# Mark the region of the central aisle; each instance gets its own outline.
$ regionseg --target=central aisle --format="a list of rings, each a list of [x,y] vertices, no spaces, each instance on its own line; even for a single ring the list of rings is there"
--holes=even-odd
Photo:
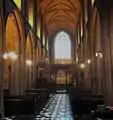
[[[69,100],[69,96],[66,94],[55,94],[49,101],[47,104],[40,113],[40,114],[36,116],[35,120],[74,120],[72,114],[71,108]]]

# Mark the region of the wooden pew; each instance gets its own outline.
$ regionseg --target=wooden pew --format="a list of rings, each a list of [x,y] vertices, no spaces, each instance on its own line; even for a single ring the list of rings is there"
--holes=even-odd
[[[112,109],[109,107],[105,107],[107,106],[104,107],[100,109],[97,108],[97,110],[93,111],[92,114],[95,119],[100,118],[100,119],[113,120],[113,106]]]
[[[49,98],[50,92],[48,89],[30,89],[26,92],[29,93],[35,93],[40,94],[42,103],[43,104],[45,105],[47,102]]]
[[[39,105],[38,105],[40,109],[43,108],[49,99],[49,95],[50,93],[48,89],[30,89],[25,93],[33,95],[34,94],[35,94],[39,95],[40,101],[39,100]]]
[[[13,115],[19,115],[24,113],[24,97],[23,96],[13,95],[7,95],[9,96],[5,96],[4,99],[4,112],[6,117],[9,117]]]
[[[24,114],[27,115],[35,115],[39,112],[41,108],[40,103],[41,105],[41,99],[39,94],[31,93],[27,93],[24,98]]]
[[[68,90],[68,91],[70,98],[71,103],[73,111],[73,114],[87,114],[91,113],[92,110],[96,110],[97,106],[100,104],[104,104],[104,96],[102,95],[94,94],[89,90],[83,90],[72,89]]]

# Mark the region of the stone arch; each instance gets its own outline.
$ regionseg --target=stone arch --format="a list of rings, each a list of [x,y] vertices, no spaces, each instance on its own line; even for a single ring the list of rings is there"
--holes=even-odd
[[[8,54],[12,52],[17,55],[17,59],[14,60],[8,57],[5,61],[4,59],[4,89],[8,89],[9,90],[11,94],[18,94],[21,90],[20,86],[21,82],[20,80],[21,72],[20,73],[21,69],[20,65],[21,63],[21,56],[23,52],[24,42],[25,37],[24,30],[23,22],[20,14],[17,10],[15,10],[9,14],[7,18],[5,33],[6,35],[4,51],[4,54]]]
[[[28,34],[27,36],[26,45],[26,78],[27,76],[26,87],[27,89],[31,87],[30,85],[32,85],[33,77],[33,71],[34,57],[34,35],[32,29],[31,29]],[[27,65],[27,62],[30,61],[32,62],[31,65]]]
[[[30,30],[27,36],[26,43],[26,55],[27,59],[33,60],[33,56],[34,48],[34,35],[32,30]]]
[[[58,70],[57,73],[57,85],[66,85],[66,80],[65,71],[63,70]]]
[[[49,37],[49,41],[48,42],[51,56],[51,59],[54,58],[54,46],[56,35],[62,31],[63,31],[67,34],[68,34],[71,41],[70,40],[71,44],[71,54],[72,60],[73,62],[75,58],[74,53],[75,55],[75,49],[76,43],[74,38],[76,37],[71,33],[71,31],[64,29],[60,29],[56,31],[55,31],[53,35]],[[53,61],[53,60],[52,59],[52,61]]]
[[[17,21],[18,27],[20,33],[21,47],[21,52],[25,51],[24,50],[25,36],[25,32],[23,20],[20,13],[16,10],[12,11],[14,12],[15,17]]]
[[[29,32],[27,36],[26,47],[26,61],[28,59],[29,60],[33,60],[33,48],[32,39],[30,34]]]

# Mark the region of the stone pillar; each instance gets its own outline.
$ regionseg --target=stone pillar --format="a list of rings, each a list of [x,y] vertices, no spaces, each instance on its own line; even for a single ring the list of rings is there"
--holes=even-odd
[[[84,62],[86,66],[84,76],[84,88],[89,89],[91,88],[91,82],[90,73],[91,75],[90,71],[90,67],[91,63],[88,63],[88,61],[89,59],[92,63],[89,53],[90,52],[89,49],[90,51],[89,46],[89,41],[88,34],[88,30],[86,27],[85,31],[84,36],[85,37],[84,42],[85,40],[84,45],[84,49],[85,53],[84,58]]]
[[[36,70],[37,66],[36,61],[36,50],[35,48],[33,54],[33,58],[32,63],[33,61],[32,68],[33,68],[31,72],[32,72],[33,76],[31,80],[32,81],[31,84],[33,88],[35,87],[36,79]]]
[[[2,88],[1,90],[2,86],[2,76],[1,78],[2,74],[2,59],[3,61],[2,57],[3,53],[2,55],[3,51],[2,50],[3,45],[2,47],[3,37],[3,31],[2,26],[3,26],[1,14],[1,8],[0,11],[0,39],[1,37],[0,42],[0,58],[1,56],[0,63],[0,105],[1,103],[1,98]],[[1,6],[0,5],[0,7],[1,7]]]
[[[88,31],[89,33],[88,28],[88,21],[89,23],[88,18],[88,6],[89,8],[88,4],[89,5],[87,0],[85,1],[84,2],[84,38],[83,43],[84,41],[83,45],[84,43],[84,62],[86,66],[85,70],[84,73],[85,71],[84,76],[84,88],[86,89],[90,89],[91,87],[91,85],[90,80],[91,82],[90,77],[90,63],[89,65],[88,60],[90,60],[91,59],[89,53],[89,44]]]
[[[109,12],[110,10],[109,16],[110,18],[109,23],[110,31],[109,29],[110,33],[110,40],[111,44],[110,42],[111,46],[110,45],[111,53],[111,65],[112,69],[111,67],[112,80],[112,89],[113,87],[113,1],[111,0],[109,5],[110,9]],[[113,104],[113,103],[112,102],[112,104]]]
[[[22,90],[21,81],[22,83],[21,79],[22,81],[21,70],[22,65],[21,62],[21,57],[20,56],[22,55],[18,54],[18,59],[16,60],[12,60],[8,61],[10,62],[8,67],[9,69],[9,77],[8,78],[9,82],[9,86],[10,94],[12,94],[16,95],[20,94],[21,88]]]
[[[109,18],[110,10],[110,1],[104,0],[103,1],[101,0],[101,3],[99,7],[101,8],[99,8],[101,23],[102,36],[103,48],[103,52],[104,68],[104,72],[103,76],[104,74],[105,84],[105,93],[106,101],[107,105],[113,105],[113,96],[112,98],[113,93],[113,89],[112,74],[112,68],[111,64],[112,66],[111,62],[112,64],[111,54],[111,50],[112,50],[111,46],[110,31],[110,16]]]
[[[1,37],[0,42],[0,58],[1,56],[0,61],[0,111],[1,115],[0,118],[1,120],[4,116],[4,110],[3,107],[4,109],[3,102],[3,58],[2,60],[3,52],[4,42],[3,42],[5,37],[4,34],[4,29],[2,15],[2,0],[0,2],[0,39]]]
[[[102,48],[101,37],[101,31],[100,18],[99,13],[97,13],[95,21],[95,31],[94,29],[95,33],[95,38],[94,36],[95,40],[95,53],[100,51],[101,52],[102,52]],[[103,92],[102,88],[103,84],[102,79],[102,70],[103,72],[102,63],[102,58],[100,57],[96,57],[95,59],[96,63],[95,76],[96,76],[98,91],[97,92],[101,94]]]
[[[91,87],[93,92],[96,93],[97,91],[97,83],[95,75],[95,66],[96,68],[95,63],[95,43],[94,34],[95,20],[97,12],[96,8],[93,8],[93,13],[92,18],[90,23],[90,27],[89,32],[90,30],[89,35],[89,40],[90,38],[89,43],[90,49],[89,47],[90,51],[90,54],[89,52],[91,61],[91,67],[90,65],[91,69],[90,68],[91,72]]]
[[[18,66],[19,72],[18,78],[19,80],[19,85],[18,83],[19,89],[19,94],[23,95],[26,91],[26,81],[25,83],[26,79],[26,63],[25,56],[25,52],[24,50],[20,57],[20,61]]]

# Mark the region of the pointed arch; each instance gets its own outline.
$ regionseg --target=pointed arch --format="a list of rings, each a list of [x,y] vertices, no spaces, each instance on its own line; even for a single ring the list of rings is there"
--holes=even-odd
[[[35,61],[34,63],[35,58],[34,60],[35,56],[35,52],[34,49],[35,51],[34,47],[35,43],[34,42],[34,37],[35,39],[34,34],[32,30],[33,29],[31,29],[28,34],[27,36],[26,45],[26,66],[27,64],[26,69],[26,79],[27,77],[26,82],[26,89],[29,89],[31,87],[33,80],[33,74],[34,66],[33,68]],[[30,64],[28,67],[28,62],[30,62]]]
[[[62,31],[60,32],[56,35],[54,46],[54,51],[55,49],[54,53],[55,51],[55,56],[53,56],[57,59],[64,59],[69,58],[70,60],[71,56],[71,41],[69,36],[66,32]]]
[[[33,60],[33,39],[32,41],[33,38],[31,32],[29,32],[27,36],[26,47],[26,60],[29,59],[29,60]]]
[[[6,35],[5,43],[4,54],[5,52],[9,53],[12,52],[16,54],[18,56],[16,60],[12,61],[14,60],[9,59],[5,60],[4,63],[4,87],[5,89],[9,89],[10,92],[14,94],[18,93],[20,89],[19,86],[20,82],[19,78],[21,69],[19,66],[20,62],[20,54],[23,53],[24,47],[25,36],[24,31],[24,27],[23,23],[22,18],[18,10],[15,10],[13,11],[8,15],[6,23],[6,27],[5,31]]]
[[[21,47],[22,51],[21,49],[22,52],[24,50],[25,36],[25,31],[24,27],[25,29],[22,17],[19,11],[18,10],[14,10],[13,13],[16,19],[17,23],[20,36],[21,43]]]

